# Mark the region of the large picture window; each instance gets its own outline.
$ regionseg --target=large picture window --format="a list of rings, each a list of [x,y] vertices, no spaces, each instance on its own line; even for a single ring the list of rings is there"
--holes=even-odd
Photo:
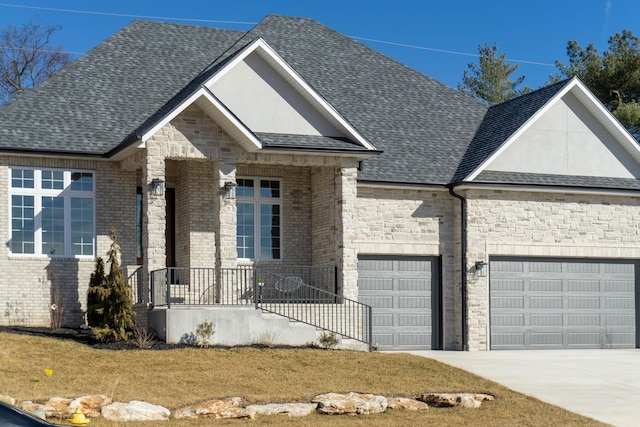
[[[266,261],[282,259],[282,253],[281,241],[282,229],[281,225],[282,213],[281,185],[280,180],[259,178],[238,178],[237,183],[237,248],[238,258]]]
[[[93,172],[52,169],[10,168],[11,237],[10,248],[13,254],[60,256],[94,256],[95,238],[95,183]]]

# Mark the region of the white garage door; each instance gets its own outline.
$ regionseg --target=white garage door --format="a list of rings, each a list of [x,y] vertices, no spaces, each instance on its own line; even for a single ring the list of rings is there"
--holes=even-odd
[[[437,346],[438,336],[438,325],[433,320],[437,311],[432,308],[439,304],[432,304],[432,300],[437,300],[437,289],[435,285],[439,279],[437,258],[413,257],[360,257],[358,264],[358,274],[359,301],[373,307],[373,341],[382,350],[410,350],[430,349]]]
[[[636,344],[636,263],[623,261],[549,259],[490,259],[490,276],[491,349],[580,348],[634,348]]]

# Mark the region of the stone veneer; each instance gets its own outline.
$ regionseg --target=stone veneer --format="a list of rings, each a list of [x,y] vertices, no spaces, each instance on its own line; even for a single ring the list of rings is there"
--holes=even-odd
[[[50,258],[46,256],[27,256],[9,255],[10,229],[10,208],[6,205],[0,212],[0,238],[5,244],[0,247],[0,269],[3,273],[3,280],[0,289],[0,325],[49,326],[52,313],[50,307],[55,301],[63,301],[63,323],[68,326],[77,327],[84,323],[83,315],[86,308],[86,293],[91,275],[95,266],[95,258]],[[136,176],[134,172],[122,171],[117,164],[104,161],[0,156],[0,198],[8,202],[9,180],[9,166],[22,166],[42,168],[82,169],[95,171],[96,199],[96,256],[105,257],[111,243],[110,236],[111,227],[115,227],[119,244],[121,248],[121,265],[135,264],[135,254]]]
[[[461,308],[459,271],[456,275],[454,269],[459,263],[454,253],[455,225],[454,216],[460,208],[458,201],[450,196],[446,190],[395,188],[389,188],[360,185],[358,189],[356,222],[358,242],[358,253],[362,255],[380,255],[441,257],[442,263],[443,344],[445,349],[459,349],[461,345]]]
[[[472,275],[472,267],[475,261],[482,260],[489,263],[489,256],[512,256],[640,259],[640,198],[618,195],[551,193],[512,191],[467,190],[463,192],[468,201],[468,250],[467,254],[468,278],[468,334],[469,350],[486,350],[490,349],[489,312],[489,294],[488,277],[479,278]]]

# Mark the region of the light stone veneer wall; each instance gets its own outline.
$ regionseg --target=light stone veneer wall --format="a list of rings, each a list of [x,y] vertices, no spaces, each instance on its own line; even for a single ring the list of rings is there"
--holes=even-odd
[[[50,306],[55,302],[63,301],[63,325],[77,327],[84,323],[83,315],[86,308],[86,293],[90,277],[95,265],[95,258],[51,258],[44,256],[14,256],[9,253],[9,243],[11,235],[9,200],[9,166],[25,166],[42,168],[83,169],[95,171],[96,197],[96,255],[105,258],[111,242],[110,237],[111,226],[115,226],[119,245],[121,249],[121,265],[135,265],[135,253],[136,183],[135,172],[121,171],[118,164],[103,161],[0,156],[0,199],[5,200],[4,208],[0,210],[0,238],[4,243],[0,248],[0,270],[3,279],[0,288],[0,325],[50,326],[51,317]]]
[[[640,259],[640,199],[633,197],[601,195],[478,190],[459,191],[468,199],[468,312],[468,334],[469,350],[488,350],[490,346],[489,337],[489,277],[481,278],[475,277],[472,268],[474,262],[480,260],[488,262],[490,256],[519,256]]]
[[[358,254],[374,255],[419,256],[442,257],[442,272],[443,342],[445,349],[459,349],[461,340],[461,310],[459,277],[454,274],[455,267],[458,263],[454,255],[455,212],[460,209],[459,202],[444,191],[373,187],[360,185],[358,189],[357,208]]]

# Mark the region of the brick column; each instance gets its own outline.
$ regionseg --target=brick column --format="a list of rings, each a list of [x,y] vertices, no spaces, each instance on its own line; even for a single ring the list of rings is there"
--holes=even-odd
[[[336,191],[335,198],[336,220],[336,251],[339,268],[339,287],[344,297],[356,300],[358,296],[357,245],[357,168],[350,164],[339,168],[336,173]]]
[[[166,267],[166,201],[164,196],[159,197],[151,195],[151,183],[153,179],[160,179],[166,182],[165,163],[165,158],[160,148],[149,139],[146,150],[146,155],[142,167],[143,210],[142,225],[142,232],[144,280],[149,281],[149,272]],[[148,289],[150,284],[144,283]]]

